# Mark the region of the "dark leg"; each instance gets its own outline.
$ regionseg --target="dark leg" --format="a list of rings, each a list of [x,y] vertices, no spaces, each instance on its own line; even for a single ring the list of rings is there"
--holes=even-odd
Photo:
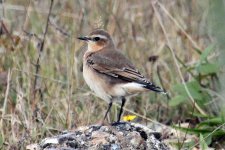
[[[123,108],[125,104],[126,100],[125,97],[122,97],[122,102],[120,110],[118,117],[118,118],[117,122],[120,122],[120,119],[123,112]]]
[[[106,120],[107,115],[111,108],[112,104],[112,100],[110,100],[107,111],[106,111],[103,121],[104,122],[105,118]]]

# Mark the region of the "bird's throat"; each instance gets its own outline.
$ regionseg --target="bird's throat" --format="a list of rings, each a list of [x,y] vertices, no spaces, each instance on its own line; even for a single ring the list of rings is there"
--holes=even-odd
[[[89,43],[88,46],[88,51],[92,52],[96,52],[102,50],[103,49],[105,45],[103,44]]]

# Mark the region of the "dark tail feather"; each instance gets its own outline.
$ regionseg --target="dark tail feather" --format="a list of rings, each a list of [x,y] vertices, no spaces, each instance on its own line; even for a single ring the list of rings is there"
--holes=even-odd
[[[167,94],[167,92],[163,89],[151,83],[148,84],[143,87],[150,90],[151,90],[155,92],[163,94]]]

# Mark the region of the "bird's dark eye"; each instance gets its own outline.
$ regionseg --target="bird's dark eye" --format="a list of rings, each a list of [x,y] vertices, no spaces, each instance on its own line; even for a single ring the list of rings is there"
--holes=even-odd
[[[93,41],[99,41],[100,39],[100,37],[95,37],[94,36]]]

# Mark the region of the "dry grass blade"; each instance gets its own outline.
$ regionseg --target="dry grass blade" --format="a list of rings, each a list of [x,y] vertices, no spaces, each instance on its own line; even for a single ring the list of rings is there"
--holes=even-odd
[[[174,18],[168,11],[161,2],[157,1],[157,3],[160,7],[165,13],[175,24],[180,30],[181,28],[181,30],[184,34],[191,42],[193,44],[194,48],[201,49],[199,45],[198,47],[198,45],[192,38],[183,28],[178,22],[175,18],[174,20]]]
[[[155,6],[157,3],[158,2],[153,2],[152,5],[154,10],[156,14],[156,16],[159,22],[164,34],[167,41],[168,46],[171,52],[175,65],[177,69],[177,71],[183,84],[188,95],[191,101],[194,106],[202,115],[206,115],[205,111],[201,109],[201,107],[196,103],[191,94],[186,84],[181,71],[173,49],[169,39],[165,28],[162,22],[162,20],[158,12],[158,11]]]
[[[213,130],[210,134],[206,135],[203,139],[198,141],[196,144],[189,148],[192,149],[195,147],[204,140],[208,139],[207,138],[218,130],[222,128],[224,125],[225,127],[225,123],[222,124]]]
[[[134,115],[138,117],[130,122],[137,122],[166,132],[162,139],[172,139],[175,143],[179,137],[178,145],[184,149],[193,145],[187,146],[187,142],[200,142],[205,135],[200,128],[206,123],[210,129],[206,134],[212,134],[204,141],[208,141],[212,137],[211,147],[217,148],[225,145],[217,135],[223,128],[223,97],[222,93],[218,93],[220,77],[220,70],[207,75],[202,75],[200,71],[208,71],[207,62],[217,65],[217,59],[220,54],[211,33],[218,32],[208,28],[208,18],[211,14],[209,6],[215,2],[185,1],[176,0],[170,1],[145,0],[139,1],[97,1],[99,0],[89,1],[48,0],[44,1],[22,0],[0,0],[0,96],[0,130],[0,149],[25,149],[26,145],[34,142],[38,143],[43,137],[54,135],[65,130],[72,130],[80,126],[98,123],[102,118],[107,104],[90,91],[82,76],[82,58],[88,46],[75,39],[79,36],[86,35],[94,28],[103,28],[110,33],[118,49],[127,56],[139,71],[152,82],[165,88],[170,95],[164,96],[149,92],[141,93],[131,97],[126,106],[124,115]],[[202,54],[207,46],[216,45],[214,50],[208,55],[202,66],[197,66]],[[115,107],[111,110],[108,120],[114,120],[117,116],[119,103],[114,103]],[[198,131],[202,133],[203,137],[194,137],[188,133],[198,134]],[[181,128],[177,129],[171,126],[180,124]],[[221,21],[212,21],[216,24]],[[170,131],[175,134],[171,137]],[[206,117],[214,117],[212,120]],[[215,129],[221,125],[221,129]],[[181,135],[177,135],[174,130]],[[219,79],[215,78],[214,73]]]
[[[0,129],[4,128],[3,127],[3,122],[7,109],[7,104],[8,98],[10,87],[11,74],[11,70],[9,68],[8,72],[7,81],[7,86],[4,97],[4,101],[2,109],[2,113],[0,123]],[[4,135],[3,130],[1,130],[2,134],[1,132],[2,136]]]

